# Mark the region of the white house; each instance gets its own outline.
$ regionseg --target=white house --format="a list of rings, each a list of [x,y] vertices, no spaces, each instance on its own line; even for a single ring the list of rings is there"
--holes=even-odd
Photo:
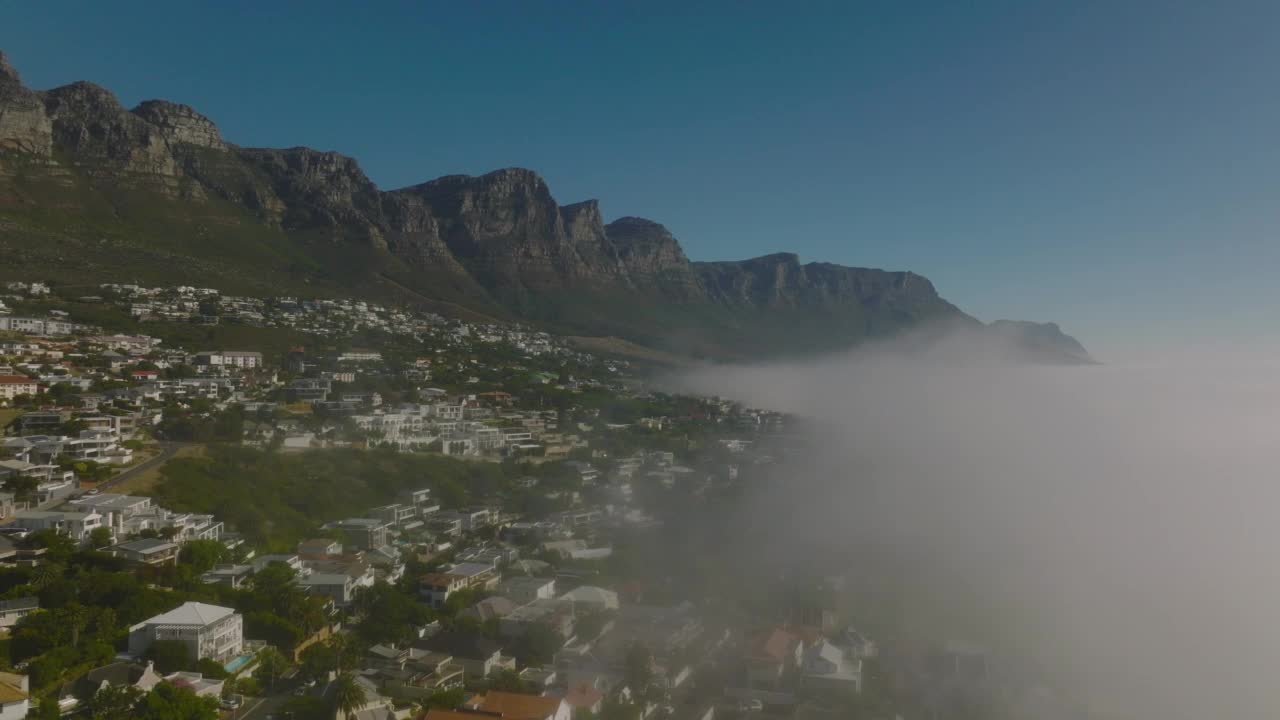
[[[297,583],[306,591],[311,594],[329,597],[338,607],[344,607],[350,604],[358,587],[355,580],[349,575],[345,573],[313,572],[306,576],[298,578]]]
[[[119,437],[116,433],[90,430],[83,430],[77,436],[62,439],[63,446],[59,454],[66,454],[78,460],[93,460],[104,463],[127,463],[131,458],[131,452],[125,460],[116,461],[113,456],[119,455],[115,451],[119,450]]]
[[[80,544],[87,542],[92,531],[100,527],[110,527],[110,516],[104,516],[96,511],[82,512],[46,511],[21,511],[15,515],[14,525],[33,531],[52,530],[67,535]]]
[[[24,720],[29,710],[29,685],[27,676],[8,673],[0,673],[0,720]]]
[[[129,652],[136,656],[142,656],[154,641],[161,640],[179,640],[186,642],[194,659],[211,659],[224,663],[241,654],[243,647],[243,628],[242,617],[232,609],[196,602],[187,602],[175,609],[149,619],[130,628],[129,641]]]
[[[221,695],[225,680],[205,677],[202,673],[196,672],[178,671],[163,677],[165,681],[178,687],[189,689],[197,696],[218,699]]]
[[[527,604],[540,599],[550,599],[555,597],[555,580],[551,578],[524,577],[516,576],[502,581],[497,588],[498,593],[521,605]]]
[[[111,517],[114,528],[119,532],[124,532],[124,522],[132,517],[148,512],[152,509],[151,498],[113,493],[102,493],[95,495],[86,495],[68,502],[65,507],[70,510],[82,512],[98,512]]]
[[[38,383],[24,375],[0,375],[0,400],[11,400],[20,395],[35,395],[38,391]]]
[[[196,354],[193,359],[193,364],[199,367],[233,367],[250,369],[262,366],[262,354],[258,352],[242,351],[224,351],[204,351]]]
[[[114,545],[109,552],[114,555],[139,564],[155,566],[173,565],[177,563],[180,547],[177,543],[157,538],[144,538]]]
[[[40,609],[39,599],[35,597],[22,597],[0,601],[0,628],[11,628],[24,617]]]
[[[805,648],[801,669],[804,683],[807,687],[830,689],[846,689],[860,693],[862,682],[862,662],[850,652],[824,639],[820,639]]]
[[[67,335],[72,333],[77,326],[73,323],[57,320],[26,317],[16,317],[2,316],[0,320],[0,330],[5,330],[33,335]]]
[[[460,575],[455,575],[447,573],[430,573],[421,577],[419,581],[419,593],[421,597],[429,602],[433,608],[441,608],[451,594],[467,589],[467,578]]]
[[[148,529],[157,531],[169,528],[173,529],[173,537],[176,542],[183,543],[193,540],[217,540],[221,538],[224,524],[211,515],[206,514],[173,512],[153,505],[148,509],[131,515],[116,523],[118,533],[125,535],[139,534]]]
[[[619,606],[618,597],[616,592],[593,586],[581,586],[562,595],[561,599],[573,602],[575,607],[580,609],[601,610],[617,610]]]
[[[255,573],[264,569],[272,563],[277,562],[283,563],[293,570],[299,576],[305,575],[310,572],[299,555],[295,553],[285,553],[281,554],[268,554],[255,556],[252,561],[253,570]],[[340,554],[340,545],[339,550],[336,554]]]

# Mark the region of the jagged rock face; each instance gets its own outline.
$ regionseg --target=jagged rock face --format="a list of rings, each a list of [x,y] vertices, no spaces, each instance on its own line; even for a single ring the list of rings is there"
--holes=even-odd
[[[532,171],[510,167],[480,176],[449,176],[392,193],[411,198],[429,208],[436,221],[440,239],[456,259],[484,285],[504,294],[559,287],[581,277],[583,268],[563,224],[559,208],[542,178]]]
[[[738,262],[721,262],[701,263],[697,265],[699,276],[711,297],[721,301],[739,304],[794,304],[796,292],[804,286],[804,271],[795,255],[781,253]]]
[[[201,147],[221,149],[226,147],[216,126],[207,118],[186,105],[160,100],[147,100],[135,107],[132,112],[159,130],[164,138],[171,144],[186,143]]]
[[[105,171],[110,174],[128,173],[165,179],[178,176],[178,166],[162,133],[143,119],[124,110],[110,92],[92,83],[78,82],[49,91],[44,94],[46,112],[53,122],[54,146],[66,149],[75,159],[76,164],[91,172]]]
[[[621,259],[615,245],[607,235],[598,202],[593,199],[560,207],[559,211],[566,236],[583,266],[583,273],[595,277],[600,281],[619,282],[629,288],[634,287],[627,269]]]
[[[48,158],[52,152],[52,123],[45,112],[43,103],[39,95],[23,86],[18,73],[12,68],[4,54],[0,51],[0,150],[12,150],[40,158]]]
[[[559,210],[566,233],[575,247],[590,247],[594,250],[599,250],[604,248],[613,249],[605,235],[604,225],[597,201],[594,199],[562,206]]]
[[[546,184],[533,172],[521,169],[504,169],[476,177],[457,175],[443,177],[404,191],[419,197],[432,208],[440,221],[445,241],[461,257],[483,257],[500,251],[530,258],[547,257],[557,254],[565,238],[557,207]]]
[[[848,267],[824,263],[801,264],[797,256],[790,253],[780,253],[738,262],[695,263],[700,280],[712,299],[729,304],[768,307],[829,307],[853,301],[866,306],[895,306],[907,309],[930,306],[941,301],[935,289],[927,279],[913,273]]]
[[[682,303],[704,299],[705,293],[693,271],[689,261],[676,239],[662,224],[642,218],[629,216],[617,219],[605,226],[605,232],[617,253],[621,264],[635,288],[651,295],[657,295]]]
[[[272,190],[286,207],[282,222],[285,229],[320,229],[344,236],[382,243],[381,198],[377,189],[352,158],[332,152],[322,152],[300,147],[285,149],[243,149],[238,152],[241,159],[266,176]]]
[[[632,274],[645,274],[656,275],[673,272],[681,273],[689,271],[689,262],[678,242],[666,228],[660,224],[643,218],[633,217],[622,217],[606,226],[606,233],[616,248],[622,261]]]
[[[415,267],[453,274],[466,279],[467,274],[442,239],[441,228],[434,215],[432,209],[421,197],[407,193],[386,192],[381,194],[381,214],[386,226],[384,233],[388,251]]]
[[[10,62],[7,55],[2,51],[0,51],[0,84],[13,85],[20,87],[24,87],[21,82],[20,75]]]
[[[842,298],[853,297],[867,303],[891,303],[900,299],[909,304],[940,301],[937,291],[929,280],[915,273],[902,271],[896,272],[862,268],[852,268],[826,263],[810,263],[803,266],[803,279],[808,281],[809,293],[816,293],[828,302]]]

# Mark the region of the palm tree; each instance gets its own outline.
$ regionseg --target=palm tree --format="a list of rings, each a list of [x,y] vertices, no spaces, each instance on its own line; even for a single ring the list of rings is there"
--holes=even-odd
[[[336,710],[348,720],[353,720],[356,711],[366,703],[367,697],[364,688],[351,673],[343,673],[334,680],[332,691],[332,697]]]
[[[346,656],[351,651],[351,642],[349,638],[341,632],[337,632],[332,635],[328,641],[329,645],[333,649],[335,664],[334,672],[338,673],[342,671]]]
[[[357,620],[363,619],[369,615],[377,600],[376,591],[371,587],[360,587],[356,589],[351,606],[352,613]]]
[[[271,646],[267,646],[258,652],[257,657],[258,665],[257,674],[267,680],[269,688],[273,688],[276,680],[286,669],[288,661],[278,650]]]
[[[87,621],[87,609],[78,603],[69,603],[64,609],[64,616],[71,629],[72,635],[72,647],[78,647],[80,633]]]
[[[49,563],[47,564],[39,565],[35,567],[30,577],[29,584],[34,590],[41,590],[60,578],[63,572],[63,568],[58,563]]]

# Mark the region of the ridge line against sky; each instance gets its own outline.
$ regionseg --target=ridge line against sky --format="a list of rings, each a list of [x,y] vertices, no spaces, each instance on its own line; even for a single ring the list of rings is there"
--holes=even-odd
[[[597,197],[609,218],[637,214],[667,224],[695,260],[738,259],[780,251],[795,251],[804,260],[915,271],[932,279],[943,296],[984,320],[1006,317],[1058,322],[1103,359],[1131,348],[1202,336],[1227,341],[1276,335],[1268,310],[1280,297],[1268,271],[1280,257],[1273,243],[1280,169],[1272,128],[1280,126],[1280,96],[1271,87],[1280,49],[1270,38],[1280,7],[1263,3],[1177,2],[977,3],[964,6],[819,2],[789,8],[770,3],[650,3],[635,5],[586,3],[386,4],[374,12],[339,3],[310,3],[306,14],[244,2],[180,4],[160,11],[153,4],[62,2],[10,6],[0,43],[28,85],[39,90],[85,78],[113,90],[127,107],[150,97],[187,103],[211,118],[231,142],[254,146],[305,145],[352,155],[384,190],[458,172],[473,174],[516,164],[540,171],[562,204]]]

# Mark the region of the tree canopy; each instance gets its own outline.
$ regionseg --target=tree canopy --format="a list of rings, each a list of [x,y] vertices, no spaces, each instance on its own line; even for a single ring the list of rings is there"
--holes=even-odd
[[[366,703],[367,699],[364,687],[356,680],[355,676],[349,673],[341,673],[334,681],[332,691],[332,698],[334,705],[334,709],[344,717],[349,719]]]

